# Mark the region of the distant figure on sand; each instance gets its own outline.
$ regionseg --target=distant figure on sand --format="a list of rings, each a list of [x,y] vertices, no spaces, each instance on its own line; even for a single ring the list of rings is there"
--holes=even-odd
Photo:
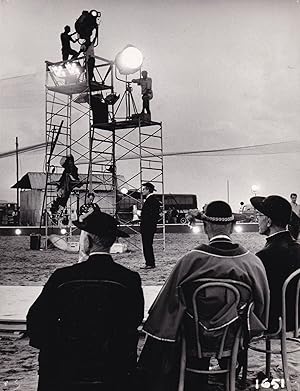
[[[145,198],[141,213],[141,222],[140,227],[142,238],[143,252],[146,264],[142,269],[151,269],[155,268],[155,260],[153,248],[153,243],[154,237],[156,230],[159,217],[160,207],[160,203],[153,194],[156,190],[153,184],[149,182],[147,182],[142,185],[142,193]]]
[[[95,195],[92,191],[87,194],[87,202],[80,207],[79,210],[79,221],[83,221],[86,217],[95,211],[101,212],[100,211],[100,209],[97,203],[94,203]],[[81,230],[79,242],[79,255],[78,262],[82,262],[87,260],[89,256],[89,254],[85,252],[88,247],[84,245],[87,238],[87,232],[83,230]]]

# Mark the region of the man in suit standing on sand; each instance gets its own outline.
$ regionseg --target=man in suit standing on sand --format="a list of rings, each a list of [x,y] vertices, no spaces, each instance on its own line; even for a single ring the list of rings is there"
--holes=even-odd
[[[155,261],[153,249],[153,243],[154,235],[156,231],[158,219],[159,219],[160,203],[156,198],[153,193],[156,190],[153,184],[149,182],[147,182],[142,185],[143,186],[142,191],[143,197],[145,197],[145,201],[142,208],[141,215],[141,222],[140,226],[142,238],[143,250],[145,260],[146,264],[142,269],[151,269],[155,268]]]

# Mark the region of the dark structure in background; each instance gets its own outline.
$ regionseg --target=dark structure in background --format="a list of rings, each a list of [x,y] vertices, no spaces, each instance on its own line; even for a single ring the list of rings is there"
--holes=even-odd
[[[41,214],[45,188],[46,178],[46,174],[41,172],[28,172],[18,182],[11,187],[16,189],[17,185],[20,189],[20,225],[38,226],[40,224]],[[114,199],[114,191],[111,183],[108,180],[111,174],[107,173],[107,175],[103,174],[93,175],[92,180],[93,188],[96,188],[95,193],[95,203],[96,201],[103,212],[110,211],[111,205]],[[71,193],[70,198],[72,206],[72,210],[76,212],[85,201],[86,190],[84,185]],[[48,188],[49,197],[51,200],[55,199],[57,195],[56,186],[53,186],[53,190]],[[61,176],[60,174],[52,174],[51,178],[53,182],[58,182]],[[86,174],[79,173],[79,179],[84,182],[86,180]],[[121,182],[125,181],[124,177],[120,175],[117,175],[117,180]],[[3,218],[3,221],[7,221],[7,218]],[[8,205],[17,205],[12,203]]]
[[[194,194],[179,194],[164,194],[164,211],[166,215],[166,223],[171,223],[167,217],[169,208],[172,208],[177,211],[175,223],[185,224],[187,221],[185,215],[189,209],[197,209],[197,196]],[[128,190],[128,197],[122,197],[118,203],[118,214],[122,220],[132,220],[133,207],[138,204],[141,198],[140,192],[136,189]],[[156,192],[155,196],[162,204],[162,194],[157,194]],[[162,223],[162,210],[161,212],[161,218],[158,223]]]

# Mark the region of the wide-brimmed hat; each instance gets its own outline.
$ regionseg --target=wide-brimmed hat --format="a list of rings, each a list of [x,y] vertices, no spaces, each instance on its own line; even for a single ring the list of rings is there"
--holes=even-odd
[[[149,190],[153,192],[153,191],[157,191],[156,190],[153,184],[149,182],[144,183],[142,185],[143,187],[147,187]]]
[[[72,223],[80,229],[85,231],[96,235],[100,237],[130,237],[127,233],[119,229],[117,225],[117,221],[110,215],[97,210],[94,210],[92,214],[88,215],[82,222],[77,220]]]
[[[204,211],[199,213],[201,214],[197,218],[201,220],[217,224],[228,224],[243,219],[243,215],[239,214],[233,213],[231,208],[229,204],[224,201],[212,201],[205,207]]]
[[[292,208],[289,202],[284,198],[280,196],[276,195],[271,195],[267,197],[257,196],[251,198],[250,201],[254,208],[266,216],[272,219],[274,222],[278,222],[287,224],[290,220],[292,212]]]

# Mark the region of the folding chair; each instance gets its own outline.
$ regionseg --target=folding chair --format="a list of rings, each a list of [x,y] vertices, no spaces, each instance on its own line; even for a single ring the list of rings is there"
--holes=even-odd
[[[58,287],[57,294],[59,312],[57,327],[57,338],[60,354],[58,361],[59,378],[61,379],[61,386],[63,390],[120,390],[129,378],[130,372],[135,368],[136,360],[137,332],[130,325],[130,320],[127,321],[128,315],[126,310],[128,301],[127,288],[116,282],[104,280],[77,280],[62,284]]]
[[[235,391],[235,384],[238,354],[243,345],[243,339],[246,338],[247,328],[247,312],[252,299],[252,295],[251,288],[245,283],[232,280],[218,279],[198,279],[185,284],[181,288],[181,296],[185,303],[187,309],[185,318],[183,323],[182,340],[182,348],[179,383],[178,391],[184,391],[185,378],[186,372],[205,375],[218,374],[226,374],[226,391]],[[197,367],[198,359],[208,358],[217,357],[220,365],[221,360],[225,358],[227,362],[227,368],[211,370]]]
[[[299,331],[299,307],[300,285],[300,269],[298,269],[289,276],[285,281],[283,285],[281,298],[282,302],[282,315],[279,317],[278,328],[276,332],[269,334],[265,334],[264,336],[253,339],[253,342],[249,344],[249,349],[256,351],[266,353],[266,376],[270,381],[271,375],[271,354],[279,354],[281,355],[285,386],[287,391],[291,391],[291,385],[289,375],[287,355],[288,354],[300,351],[300,346],[294,349],[287,351],[287,343],[292,341],[297,344],[300,344]],[[287,336],[287,331],[286,324],[287,326],[286,298],[287,290],[295,283],[295,322],[293,330],[293,337]],[[280,339],[281,345],[280,350],[272,350],[271,343],[272,339]],[[259,341],[265,339],[265,349],[257,347],[253,345],[254,341]]]

